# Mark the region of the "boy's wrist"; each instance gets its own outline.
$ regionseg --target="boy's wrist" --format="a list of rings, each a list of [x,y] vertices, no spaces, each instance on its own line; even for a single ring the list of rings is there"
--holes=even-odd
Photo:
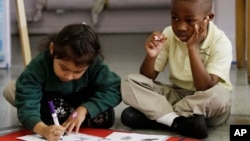
[[[157,54],[156,56],[151,56],[153,55],[146,54],[145,59],[146,60],[155,60],[157,58]]]
[[[199,50],[199,46],[197,45],[189,45],[188,48],[189,51],[198,51]]]

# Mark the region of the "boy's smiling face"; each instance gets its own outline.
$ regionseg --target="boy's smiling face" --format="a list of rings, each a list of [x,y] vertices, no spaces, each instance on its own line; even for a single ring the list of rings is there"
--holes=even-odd
[[[213,19],[213,14],[209,11],[206,4],[200,0],[172,0],[171,9],[171,22],[173,31],[175,34],[181,41],[186,42],[187,42],[190,37],[191,37],[194,31],[194,25],[197,24],[198,26],[199,27],[203,25],[204,19],[208,16],[210,17],[210,21],[212,17]]]

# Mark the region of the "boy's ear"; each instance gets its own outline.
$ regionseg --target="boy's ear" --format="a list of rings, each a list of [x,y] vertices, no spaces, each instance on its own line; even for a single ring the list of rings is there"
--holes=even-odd
[[[211,13],[207,15],[208,17],[209,22],[210,21],[214,18],[214,14],[212,13]]]
[[[52,55],[54,51],[54,43],[52,41],[49,46],[50,54]]]

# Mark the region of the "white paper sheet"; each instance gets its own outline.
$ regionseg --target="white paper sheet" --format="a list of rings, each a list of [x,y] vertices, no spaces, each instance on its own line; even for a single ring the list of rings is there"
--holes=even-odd
[[[106,137],[105,139],[108,141],[166,141],[169,137],[165,135],[151,135],[147,134],[131,133],[117,132],[113,132],[113,133]]]
[[[63,136],[61,140],[59,141],[101,141],[99,140],[104,138],[99,137],[86,134],[81,133],[75,134],[74,133],[67,135]],[[42,138],[40,135],[36,134],[31,134],[33,135],[28,135],[20,137],[17,137],[17,139],[20,139],[24,141],[46,141],[46,139]]]
[[[104,138],[99,137],[81,133],[75,134],[73,133],[69,135],[63,136],[63,138],[59,141],[166,141],[169,137],[170,136],[162,135],[152,135],[146,134],[132,133],[116,132],[111,133],[111,134]],[[28,135],[20,137],[16,137],[24,141],[46,141],[45,139],[40,136],[36,134],[31,134],[33,135]]]

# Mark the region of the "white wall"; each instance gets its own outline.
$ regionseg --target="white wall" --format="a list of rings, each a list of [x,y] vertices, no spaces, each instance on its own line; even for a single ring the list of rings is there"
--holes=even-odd
[[[162,30],[165,26],[170,24],[170,11],[169,13],[170,0],[157,0],[155,6],[149,5],[144,5],[143,1],[145,2],[145,0],[141,0],[142,7],[136,6],[130,8],[125,6],[125,8],[112,8],[108,7],[107,9],[103,10],[99,16],[99,20],[98,24],[94,25],[92,21],[91,10],[92,7],[80,9],[68,8],[64,8],[65,12],[55,12],[64,5],[66,7],[69,1],[65,0],[60,3],[58,7],[54,7],[50,9],[44,9],[41,20],[37,22],[28,22],[28,32],[31,34],[47,34],[51,33],[58,32],[61,28],[70,23],[85,22],[94,27],[95,31],[99,33],[140,33],[151,32],[157,30]],[[36,11],[36,4],[37,0],[24,0],[25,11],[26,15],[26,19],[30,19],[35,15]],[[17,27],[16,8],[15,1],[10,1],[11,3],[10,7],[11,17],[11,33],[17,33],[18,31]],[[77,0],[79,2],[89,1],[91,0]],[[166,1],[166,5],[162,5],[162,1]],[[130,3],[134,1],[130,0]],[[152,0],[148,0],[149,3]],[[56,0],[52,0],[55,2]]]
[[[106,33],[111,32],[124,32],[122,33],[131,32],[149,32],[155,30],[159,30],[163,29],[166,25],[170,23],[170,17],[168,9],[163,8],[153,9],[154,8],[146,10],[141,9],[127,10],[108,10],[102,13],[100,21],[102,25],[95,27],[97,32],[102,32]],[[235,44],[235,0],[214,0],[214,10],[215,16],[214,23],[221,29],[222,29],[232,42],[233,50],[233,61],[236,61]],[[55,31],[59,29],[69,22],[81,20],[80,21],[84,19],[87,23],[90,22],[90,13],[81,11],[77,13],[67,13],[62,15],[53,13],[49,14],[45,12],[45,16],[47,14],[42,21],[38,23],[28,24],[29,33],[39,33],[44,34]],[[15,5],[15,1],[10,1],[11,17],[11,27],[12,33],[18,32],[17,29]],[[24,0],[25,7],[26,13],[28,18],[34,13],[35,1],[33,0]]]
[[[214,0],[215,4],[214,3],[215,15],[215,24],[221,29],[222,29],[229,38],[231,40],[233,48],[233,59],[234,63],[236,61],[235,44],[235,0]]]

